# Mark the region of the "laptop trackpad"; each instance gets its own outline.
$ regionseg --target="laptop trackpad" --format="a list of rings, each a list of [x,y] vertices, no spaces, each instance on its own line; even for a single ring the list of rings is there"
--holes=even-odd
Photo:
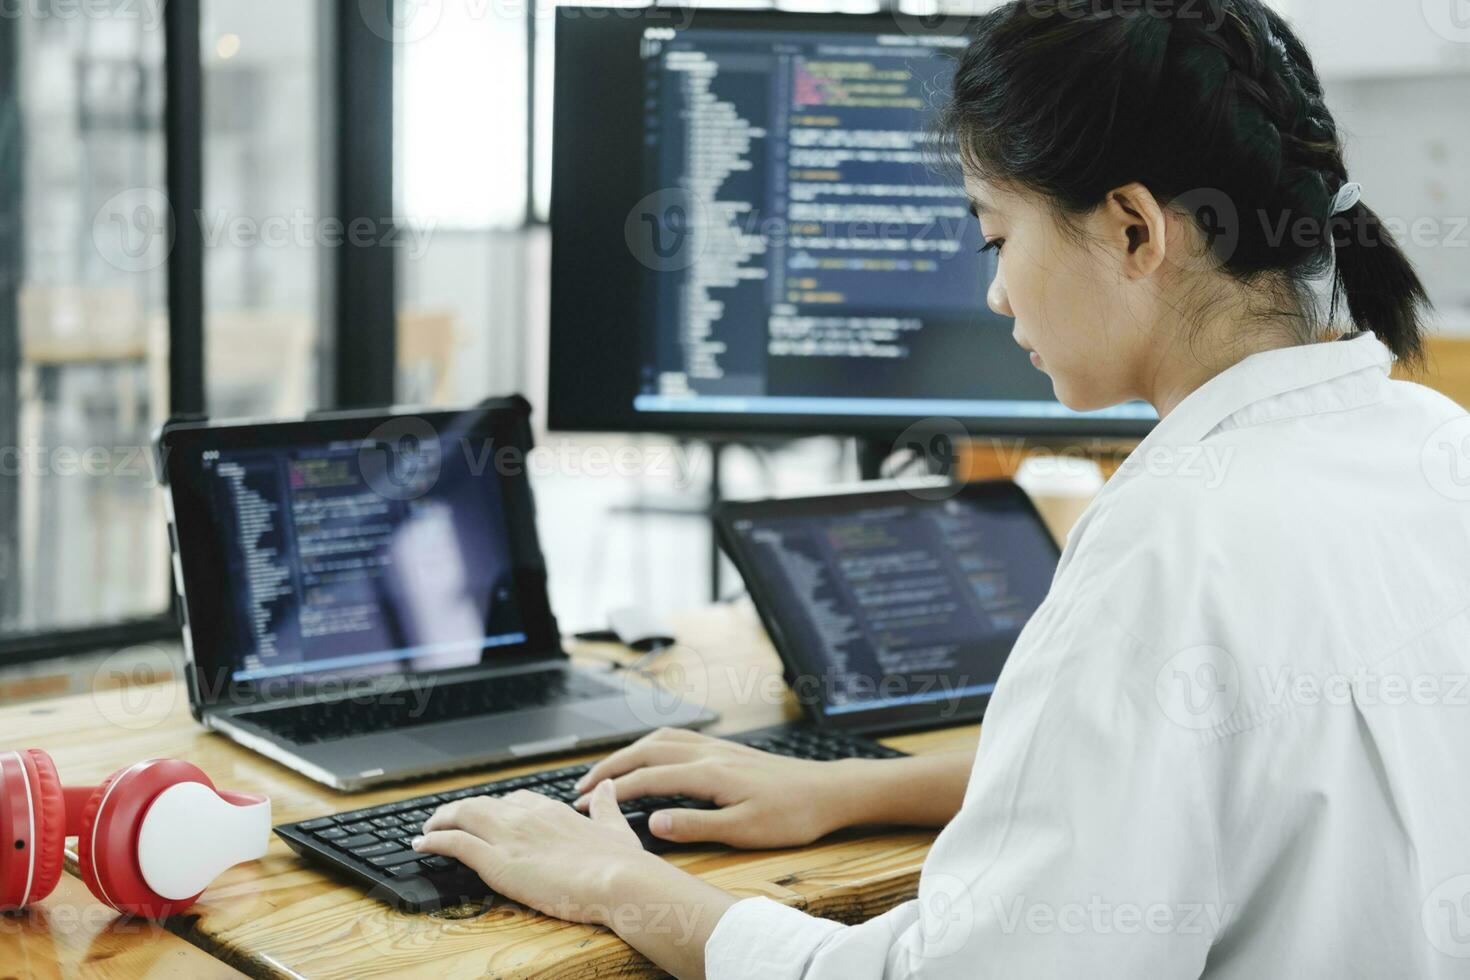
[[[404,736],[425,748],[447,756],[461,757],[489,750],[508,749],[513,746],[547,742],[558,739],[568,739],[568,748],[575,744],[571,737],[586,739],[609,734],[615,727],[570,706],[521,712],[451,723],[418,732],[404,732]]]

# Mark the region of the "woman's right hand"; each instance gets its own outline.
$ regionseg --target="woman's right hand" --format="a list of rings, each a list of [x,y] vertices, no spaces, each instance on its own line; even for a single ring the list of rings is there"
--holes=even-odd
[[[742,848],[802,846],[852,822],[852,796],[863,782],[851,759],[829,762],[794,759],[681,729],[660,729],[598,762],[576,786],[582,795],[574,805],[585,813],[590,792],[602,781],[612,779],[619,802],[651,796],[683,796],[712,801],[720,810],[671,809],[653,812],[650,818],[650,833],[670,842],[711,841]]]

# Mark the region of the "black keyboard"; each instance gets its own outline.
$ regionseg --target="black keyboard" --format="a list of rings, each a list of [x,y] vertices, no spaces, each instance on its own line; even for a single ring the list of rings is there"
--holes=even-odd
[[[233,717],[236,722],[251,725],[300,745],[325,742],[388,730],[398,730],[604,696],[617,691],[577,671],[547,670],[510,674],[445,684],[428,689],[426,702],[423,692],[400,692],[391,696],[334,700],[242,713]]]
[[[455,860],[441,856],[426,856],[412,850],[409,842],[422,831],[423,824],[441,804],[474,796],[501,796],[520,789],[532,790],[569,804],[578,797],[573,784],[591,768],[588,763],[489,782],[378,806],[277,826],[274,831],[300,855],[326,864],[368,887],[370,895],[406,911],[422,912],[489,898],[491,892],[477,874]],[[743,733],[730,738],[762,750],[802,759],[897,758],[906,754],[857,736],[805,727],[783,727]],[[713,809],[714,803],[682,797],[650,797],[622,802],[622,811],[646,848],[660,854],[680,846],[650,835],[647,823],[652,811],[673,807]]]

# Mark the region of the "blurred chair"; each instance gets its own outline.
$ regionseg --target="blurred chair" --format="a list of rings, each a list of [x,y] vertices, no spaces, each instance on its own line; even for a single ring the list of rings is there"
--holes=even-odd
[[[407,405],[451,405],[457,400],[455,378],[456,353],[462,345],[458,315],[446,310],[409,310],[400,311],[397,322],[397,401]]]

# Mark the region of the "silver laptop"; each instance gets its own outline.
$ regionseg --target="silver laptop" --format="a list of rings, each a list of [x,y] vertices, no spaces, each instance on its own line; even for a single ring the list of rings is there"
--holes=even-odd
[[[704,707],[629,675],[574,666],[563,648],[550,604],[526,463],[531,448],[530,407],[523,399],[510,397],[461,412],[339,413],[294,422],[169,424],[159,435],[193,715],[203,724],[318,781],[345,791],[437,773],[627,742],[660,726],[698,727],[716,720]]]

